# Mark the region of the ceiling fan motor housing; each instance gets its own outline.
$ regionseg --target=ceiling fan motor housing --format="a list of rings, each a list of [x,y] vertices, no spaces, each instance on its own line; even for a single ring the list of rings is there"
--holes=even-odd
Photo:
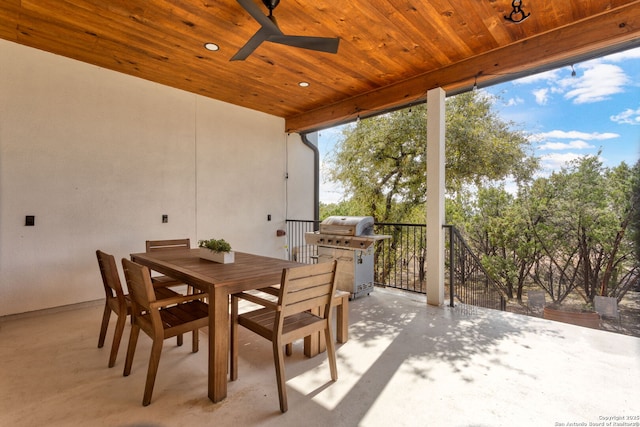
[[[271,13],[274,8],[279,4],[280,0],[262,0],[263,4],[269,9],[270,13]]]

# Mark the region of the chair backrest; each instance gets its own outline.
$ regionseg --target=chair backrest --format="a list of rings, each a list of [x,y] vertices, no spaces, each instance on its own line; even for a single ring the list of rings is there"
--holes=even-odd
[[[133,309],[136,314],[140,314],[142,310],[150,311],[150,303],[156,301],[156,299],[151,280],[150,273],[148,268],[127,259],[123,257],[122,262],[128,290],[132,301]]]
[[[157,240],[146,240],[146,252],[150,252],[154,251],[174,249],[181,248],[190,249],[191,247],[189,238],[183,239]]]
[[[327,318],[330,313],[332,299],[335,293],[336,285],[335,277],[337,261],[329,263],[322,263],[284,269],[283,271],[280,292],[278,302],[282,314],[279,324],[284,317],[320,307],[326,307],[322,317]]]
[[[527,304],[529,308],[544,308],[546,303],[545,296],[545,291],[529,291],[527,294],[528,301]]]
[[[617,304],[617,300],[615,297],[595,296],[594,301],[595,311],[599,314],[604,317],[618,317],[619,313]]]
[[[105,293],[107,298],[116,298],[124,302],[124,294],[117,267],[114,256],[101,251],[97,249],[96,254],[102,278]]]

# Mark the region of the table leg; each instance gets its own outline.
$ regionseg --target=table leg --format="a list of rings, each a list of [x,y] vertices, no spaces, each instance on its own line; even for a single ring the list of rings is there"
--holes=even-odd
[[[320,347],[324,347],[324,341],[321,342],[321,336],[320,332],[316,332],[304,338],[304,353],[306,357],[314,357],[322,351]],[[316,308],[311,310],[310,310],[313,314],[320,315],[320,308]]]
[[[219,402],[226,398],[227,392],[227,374],[229,343],[229,296],[224,289],[218,287],[209,292],[209,369],[208,392],[209,398],[215,403]]]
[[[342,291],[337,291],[334,300],[336,314],[336,339],[338,343],[346,343],[348,339],[349,311],[349,299],[350,293]]]
[[[349,305],[349,293],[342,291],[336,291],[336,295],[332,301],[332,304],[336,313],[336,339],[338,343],[345,343],[348,341]],[[326,344],[324,338],[324,334],[315,333],[304,338],[304,354],[308,357],[313,357],[318,354],[326,351]],[[319,308],[311,311],[315,314],[319,314],[321,309]]]

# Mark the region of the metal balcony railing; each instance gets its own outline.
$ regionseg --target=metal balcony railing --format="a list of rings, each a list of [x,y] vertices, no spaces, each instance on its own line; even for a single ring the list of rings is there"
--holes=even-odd
[[[479,259],[467,244],[457,229],[451,225],[442,226],[447,230],[447,248],[445,261],[448,273],[448,285],[450,306],[454,306],[456,300],[464,304],[506,311],[507,294],[502,285],[490,276],[483,267]]]
[[[300,262],[308,264],[317,262],[317,246],[313,245],[307,245],[305,241],[305,233],[316,231],[319,227],[319,221],[307,220],[286,220],[286,233],[288,245],[289,260]]]
[[[374,261],[375,265],[374,279],[377,285],[382,285],[420,293],[426,293],[426,278],[425,274],[426,262],[426,226],[422,224],[390,223],[375,223],[375,234],[391,235],[391,239],[386,239],[376,244],[375,257]]]
[[[391,235],[391,239],[386,239],[376,243],[374,259],[374,280],[376,285],[396,288],[419,293],[426,293],[426,224],[388,223],[375,223],[375,234]],[[506,310],[506,295],[500,283],[492,279],[484,269],[480,261],[466,243],[456,228],[450,225],[444,225],[446,232],[445,247],[445,262],[446,272],[445,279],[450,307],[458,303],[501,310]],[[287,220],[287,230],[289,259],[304,263],[313,263],[317,261],[317,247],[313,245],[306,245],[304,237],[305,232],[317,230],[319,222],[310,220]]]

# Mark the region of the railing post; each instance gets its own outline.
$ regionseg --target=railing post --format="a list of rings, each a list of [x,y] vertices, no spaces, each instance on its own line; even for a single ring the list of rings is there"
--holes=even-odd
[[[450,307],[454,307],[454,275],[455,267],[454,263],[455,258],[454,249],[454,231],[452,226],[449,226],[449,269],[450,267],[449,277],[450,285],[449,283],[450,290],[449,288],[450,298]]]

